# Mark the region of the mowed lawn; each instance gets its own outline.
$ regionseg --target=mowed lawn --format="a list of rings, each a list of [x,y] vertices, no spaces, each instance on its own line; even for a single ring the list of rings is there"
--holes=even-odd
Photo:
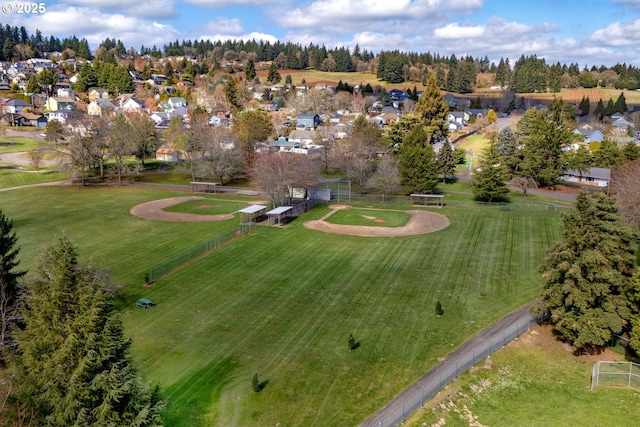
[[[396,210],[395,211],[374,209],[338,209],[325,220],[330,223],[344,225],[370,226],[393,227],[400,227],[406,225],[411,217],[408,213]]]
[[[283,229],[261,227],[148,288],[141,285],[146,270],[217,234],[235,228],[238,220],[192,224],[148,221],[129,215],[129,209],[136,204],[176,194],[122,189],[32,189],[0,193],[0,206],[16,225],[25,266],[34,266],[34,255],[63,229],[77,246],[82,259],[109,268],[115,282],[123,284],[125,296],[115,304],[122,309],[127,334],[133,338],[132,356],[145,379],[160,385],[167,403],[166,425],[177,426],[346,426],[360,423],[436,364],[439,359],[486,325],[539,295],[542,283],[537,270],[545,247],[559,237],[559,213],[540,208],[503,210],[471,204],[437,211],[450,217],[451,227],[435,234],[399,238],[368,238],[331,235],[303,228],[302,221],[321,218],[330,209],[318,206]],[[159,305],[149,310],[135,309],[136,298],[149,297]],[[251,389],[251,379],[256,372],[265,386],[257,395]],[[352,332],[358,344],[354,352],[347,349],[348,334]],[[440,301],[445,315],[435,316],[435,302]]]

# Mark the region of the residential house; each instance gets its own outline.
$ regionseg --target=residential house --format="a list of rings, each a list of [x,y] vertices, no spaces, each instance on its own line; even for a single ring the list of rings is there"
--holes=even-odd
[[[15,114],[22,113],[24,109],[32,109],[33,105],[21,99],[13,98],[7,100],[3,105],[3,113]]]
[[[49,121],[55,120],[63,124],[65,124],[69,119],[75,116],[74,110],[56,110],[45,113],[45,115]]]
[[[18,126],[30,126],[42,128],[46,127],[48,120],[44,115],[27,112],[22,112],[24,113],[17,114],[15,118],[15,124]]]
[[[296,129],[313,129],[317,128],[320,123],[320,118],[318,114],[300,114],[297,116],[296,125]]]
[[[173,117],[173,113],[169,112],[161,111],[154,111],[149,117],[157,124],[164,120],[169,120]]]
[[[451,148],[452,151],[456,149],[456,144],[448,141],[438,141],[433,144],[432,147],[437,156],[438,155],[440,154],[444,146],[444,144],[449,144]]]
[[[109,99],[109,93],[108,89],[102,88],[97,88],[93,87],[88,90],[87,94],[90,101],[92,101],[96,99]]]
[[[74,90],[69,87],[59,87],[56,92],[57,96],[57,97],[68,98],[76,99],[77,95]]]
[[[289,142],[298,142],[302,145],[307,145],[312,144],[316,136],[316,130],[306,130],[297,129],[291,131],[288,138]]]
[[[458,105],[459,100],[453,95],[449,93],[448,93],[443,96],[443,99],[446,101],[450,108],[456,108]]]
[[[470,117],[469,113],[468,112],[456,111],[452,111],[447,114],[447,115],[446,119],[448,123],[453,124],[454,124],[461,127],[463,125],[469,121]]]
[[[613,127],[624,130],[628,129],[630,126],[633,130],[633,124],[630,122],[621,117],[620,117],[611,123]]]
[[[604,138],[604,134],[600,130],[594,129],[590,126],[586,126],[581,128],[572,130],[575,135],[584,135],[584,141],[587,145],[592,142],[601,142]]]
[[[185,107],[188,105],[187,104],[186,100],[182,97],[170,97],[167,102],[172,108],[181,107]]]
[[[49,111],[66,110],[75,110],[75,100],[71,98],[61,97],[49,97],[45,105],[45,109]]]
[[[127,96],[120,96],[120,106],[121,110],[125,113],[138,113],[142,111],[144,107],[144,103],[131,95]]]
[[[98,98],[92,100],[87,106],[87,114],[91,116],[98,117],[110,117],[116,114],[116,107],[113,101],[109,99]]]
[[[607,187],[610,180],[610,169],[606,168],[599,168],[593,167],[583,172],[576,170],[569,170],[565,171],[560,179],[566,182],[577,183],[583,185],[602,187]]]

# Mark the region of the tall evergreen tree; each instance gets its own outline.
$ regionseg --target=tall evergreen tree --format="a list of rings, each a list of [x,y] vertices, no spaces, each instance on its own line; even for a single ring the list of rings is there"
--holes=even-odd
[[[635,254],[637,247],[637,235],[622,223],[614,199],[601,192],[589,194],[581,192],[577,199],[576,209],[563,218],[562,233],[563,239],[557,242],[549,249],[541,270],[546,283],[538,310],[550,313],[550,320],[556,330],[579,349],[589,346],[602,346],[611,340],[613,334],[621,333],[631,315],[628,297],[630,286],[629,280],[635,270]]]
[[[447,178],[453,178],[455,174],[456,168],[456,161],[454,157],[452,148],[449,142],[447,140],[443,145],[442,149],[437,157],[437,164],[438,172],[442,175],[443,179],[443,184]]]
[[[522,170],[525,175],[533,178],[539,186],[550,187],[554,186],[562,173],[561,154],[562,154],[561,145],[570,140],[571,132],[563,122],[560,109],[556,109],[556,113],[548,115],[544,112],[535,110],[528,110],[523,119],[528,119],[528,124],[523,128],[525,136],[523,154]]]
[[[426,87],[418,101],[415,107],[414,113],[425,127],[428,135],[432,143],[438,140],[442,140],[446,138],[448,134],[448,125],[446,122],[446,118],[449,112],[449,107],[447,103],[443,98],[437,85],[433,75],[429,80]]]
[[[431,193],[436,190],[438,182],[436,158],[432,147],[429,143],[429,137],[424,127],[418,124],[413,127],[409,133],[404,137],[400,153],[400,158],[399,163],[401,175],[401,183],[410,191],[416,193]]]
[[[500,155],[494,143],[493,143],[483,150],[478,163],[478,167],[473,173],[471,183],[471,188],[473,193],[478,199],[488,202],[493,202],[501,199],[509,192],[506,183],[509,178],[509,172],[507,167],[501,163]]]
[[[26,404],[28,410],[33,410],[38,425],[62,426],[159,426],[162,406],[157,393],[141,382],[140,377],[130,363],[128,354],[131,341],[124,338],[122,324],[119,316],[107,301],[111,296],[108,290],[106,273],[78,264],[76,249],[66,237],[59,237],[53,245],[44,251],[34,277],[27,285],[28,291],[23,311],[24,328],[17,332],[20,354],[17,364],[17,398]]]
[[[0,211],[0,366],[4,366],[8,360],[9,354],[14,350],[16,345],[13,330],[18,323],[19,317],[18,310],[18,306],[21,290],[19,283],[20,280],[27,272],[17,270],[19,263],[18,257],[19,251],[17,244],[18,237],[13,229],[13,222],[5,216],[4,212]]]
[[[247,60],[247,63],[245,71],[245,75],[246,81],[251,82],[256,76],[255,63],[252,57]]]

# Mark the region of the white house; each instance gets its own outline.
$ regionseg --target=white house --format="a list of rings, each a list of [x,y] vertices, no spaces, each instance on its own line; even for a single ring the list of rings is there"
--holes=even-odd
[[[610,180],[610,169],[606,168],[599,168],[593,167],[583,172],[576,170],[568,170],[561,176],[561,180],[568,182],[600,187],[607,187]]]

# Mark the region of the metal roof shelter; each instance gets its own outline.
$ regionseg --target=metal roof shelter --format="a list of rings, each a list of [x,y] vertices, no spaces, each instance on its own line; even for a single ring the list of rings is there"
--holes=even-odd
[[[410,194],[410,203],[413,207],[414,203],[415,205],[414,200],[421,201],[424,206],[430,206],[430,201],[435,201],[431,203],[432,207],[434,205],[440,208],[444,207],[444,195],[424,194]]]
[[[211,182],[191,182],[190,185],[191,183],[192,192],[217,193],[216,192],[216,188],[220,185],[219,183]]]
[[[259,216],[264,215],[264,214],[268,206],[260,205],[251,205],[238,211],[241,215],[241,223],[248,223],[255,222]]]
[[[293,206],[281,206],[266,213],[269,218],[269,225],[282,224],[282,220],[289,216],[292,212]]]

